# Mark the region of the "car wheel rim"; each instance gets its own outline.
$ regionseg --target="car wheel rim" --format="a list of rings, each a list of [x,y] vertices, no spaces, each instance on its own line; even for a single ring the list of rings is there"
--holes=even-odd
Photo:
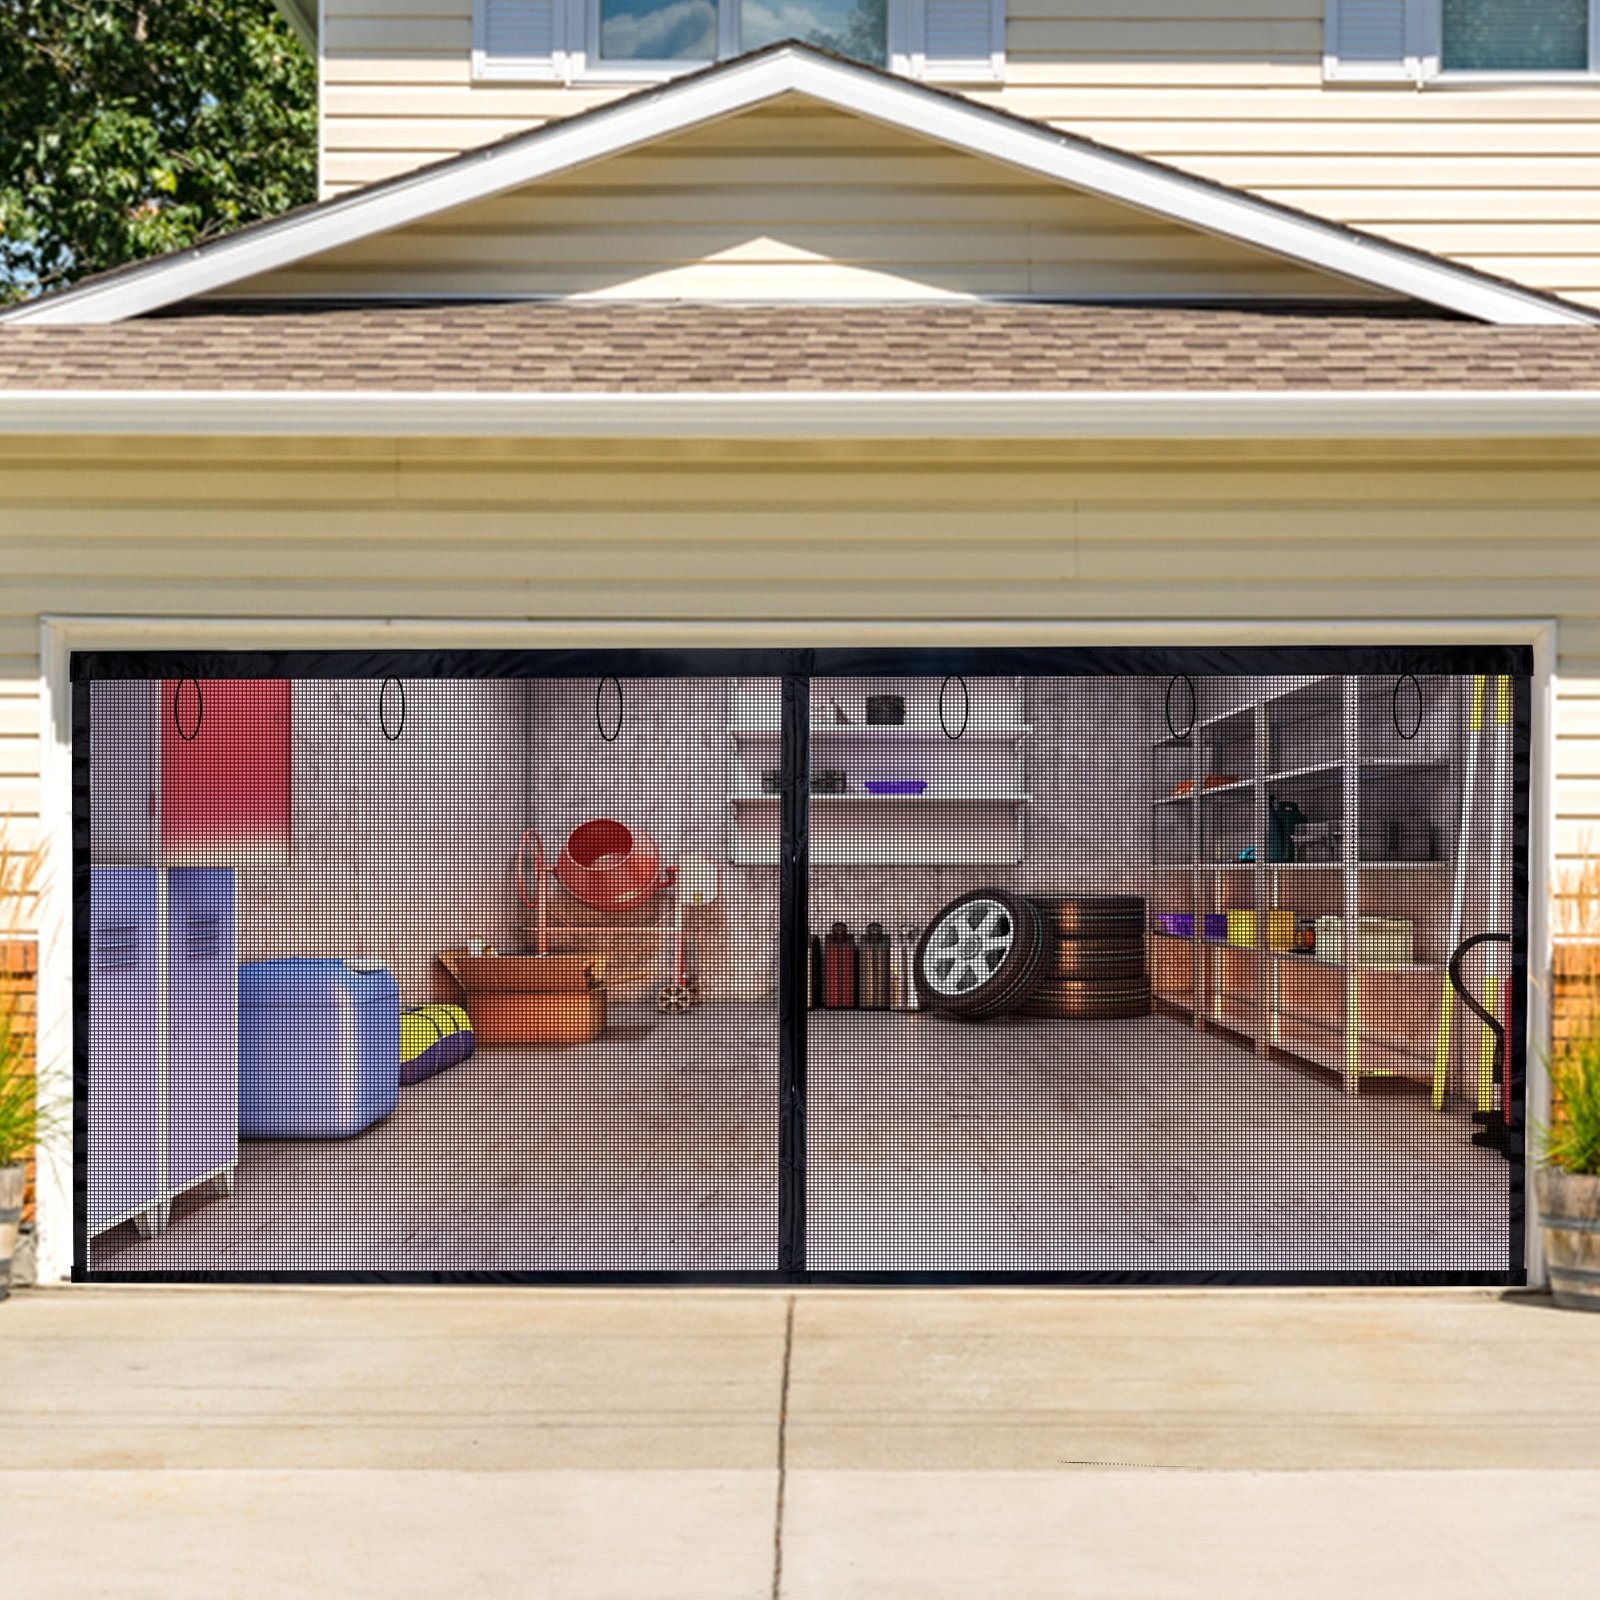
[[[928,940],[923,963],[924,976],[931,989],[940,996],[955,997],[968,994],[992,980],[1010,953],[1016,938],[1016,928],[1006,908],[994,900],[985,898],[966,902],[938,922]]]

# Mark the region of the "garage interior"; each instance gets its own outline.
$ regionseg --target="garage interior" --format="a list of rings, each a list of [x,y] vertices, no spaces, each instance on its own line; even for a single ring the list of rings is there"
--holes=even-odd
[[[1445,966],[1464,938],[1511,929],[1517,881],[1511,679],[1429,673],[1147,673],[821,675],[810,680],[803,1218],[806,1271],[866,1275],[1217,1275],[1489,1277],[1512,1270],[1510,1166],[1473,1135],[1506,1107],[1493,1031],[1455,999]],[[771,1274],[781,1269],[780,1126],[784,1065],[779,1000],[786,734],[779,677],[379,677],[99,678],[79,686],[89,937],[85,1264],[89,1274]],[[1511,1004],[1512,952],[1490,942],[1464,963],[1478,1001],[1504,1024]]]

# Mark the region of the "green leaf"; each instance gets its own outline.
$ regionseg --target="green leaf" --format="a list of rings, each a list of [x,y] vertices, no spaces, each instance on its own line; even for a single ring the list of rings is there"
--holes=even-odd
[[[0,0],[0,302],[22,299],[156,252],[174,250],[315,198],[315,67],[268,0]]]

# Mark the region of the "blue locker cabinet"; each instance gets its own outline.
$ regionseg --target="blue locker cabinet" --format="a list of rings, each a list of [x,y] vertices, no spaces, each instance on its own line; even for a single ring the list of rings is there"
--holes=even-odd
[[[174,1196],[209,1180],[223,1196],[233,1192],[238,1146],[238,1052],[237,955],[232,869],[99,866],[92,868],[87,1171],[88,1228],[91,1236],[131,1218],[145,1237],[165,1230]]]

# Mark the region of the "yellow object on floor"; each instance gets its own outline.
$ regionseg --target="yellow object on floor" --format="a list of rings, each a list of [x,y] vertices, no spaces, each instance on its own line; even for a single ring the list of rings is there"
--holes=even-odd
[[[587,1042],[599,1036],[606,1024],[605,957],[570,955],[473,957],[463,950],[441,952],[436,961],[462,990],[477,1042],[483,1045],[563,1045]]]

